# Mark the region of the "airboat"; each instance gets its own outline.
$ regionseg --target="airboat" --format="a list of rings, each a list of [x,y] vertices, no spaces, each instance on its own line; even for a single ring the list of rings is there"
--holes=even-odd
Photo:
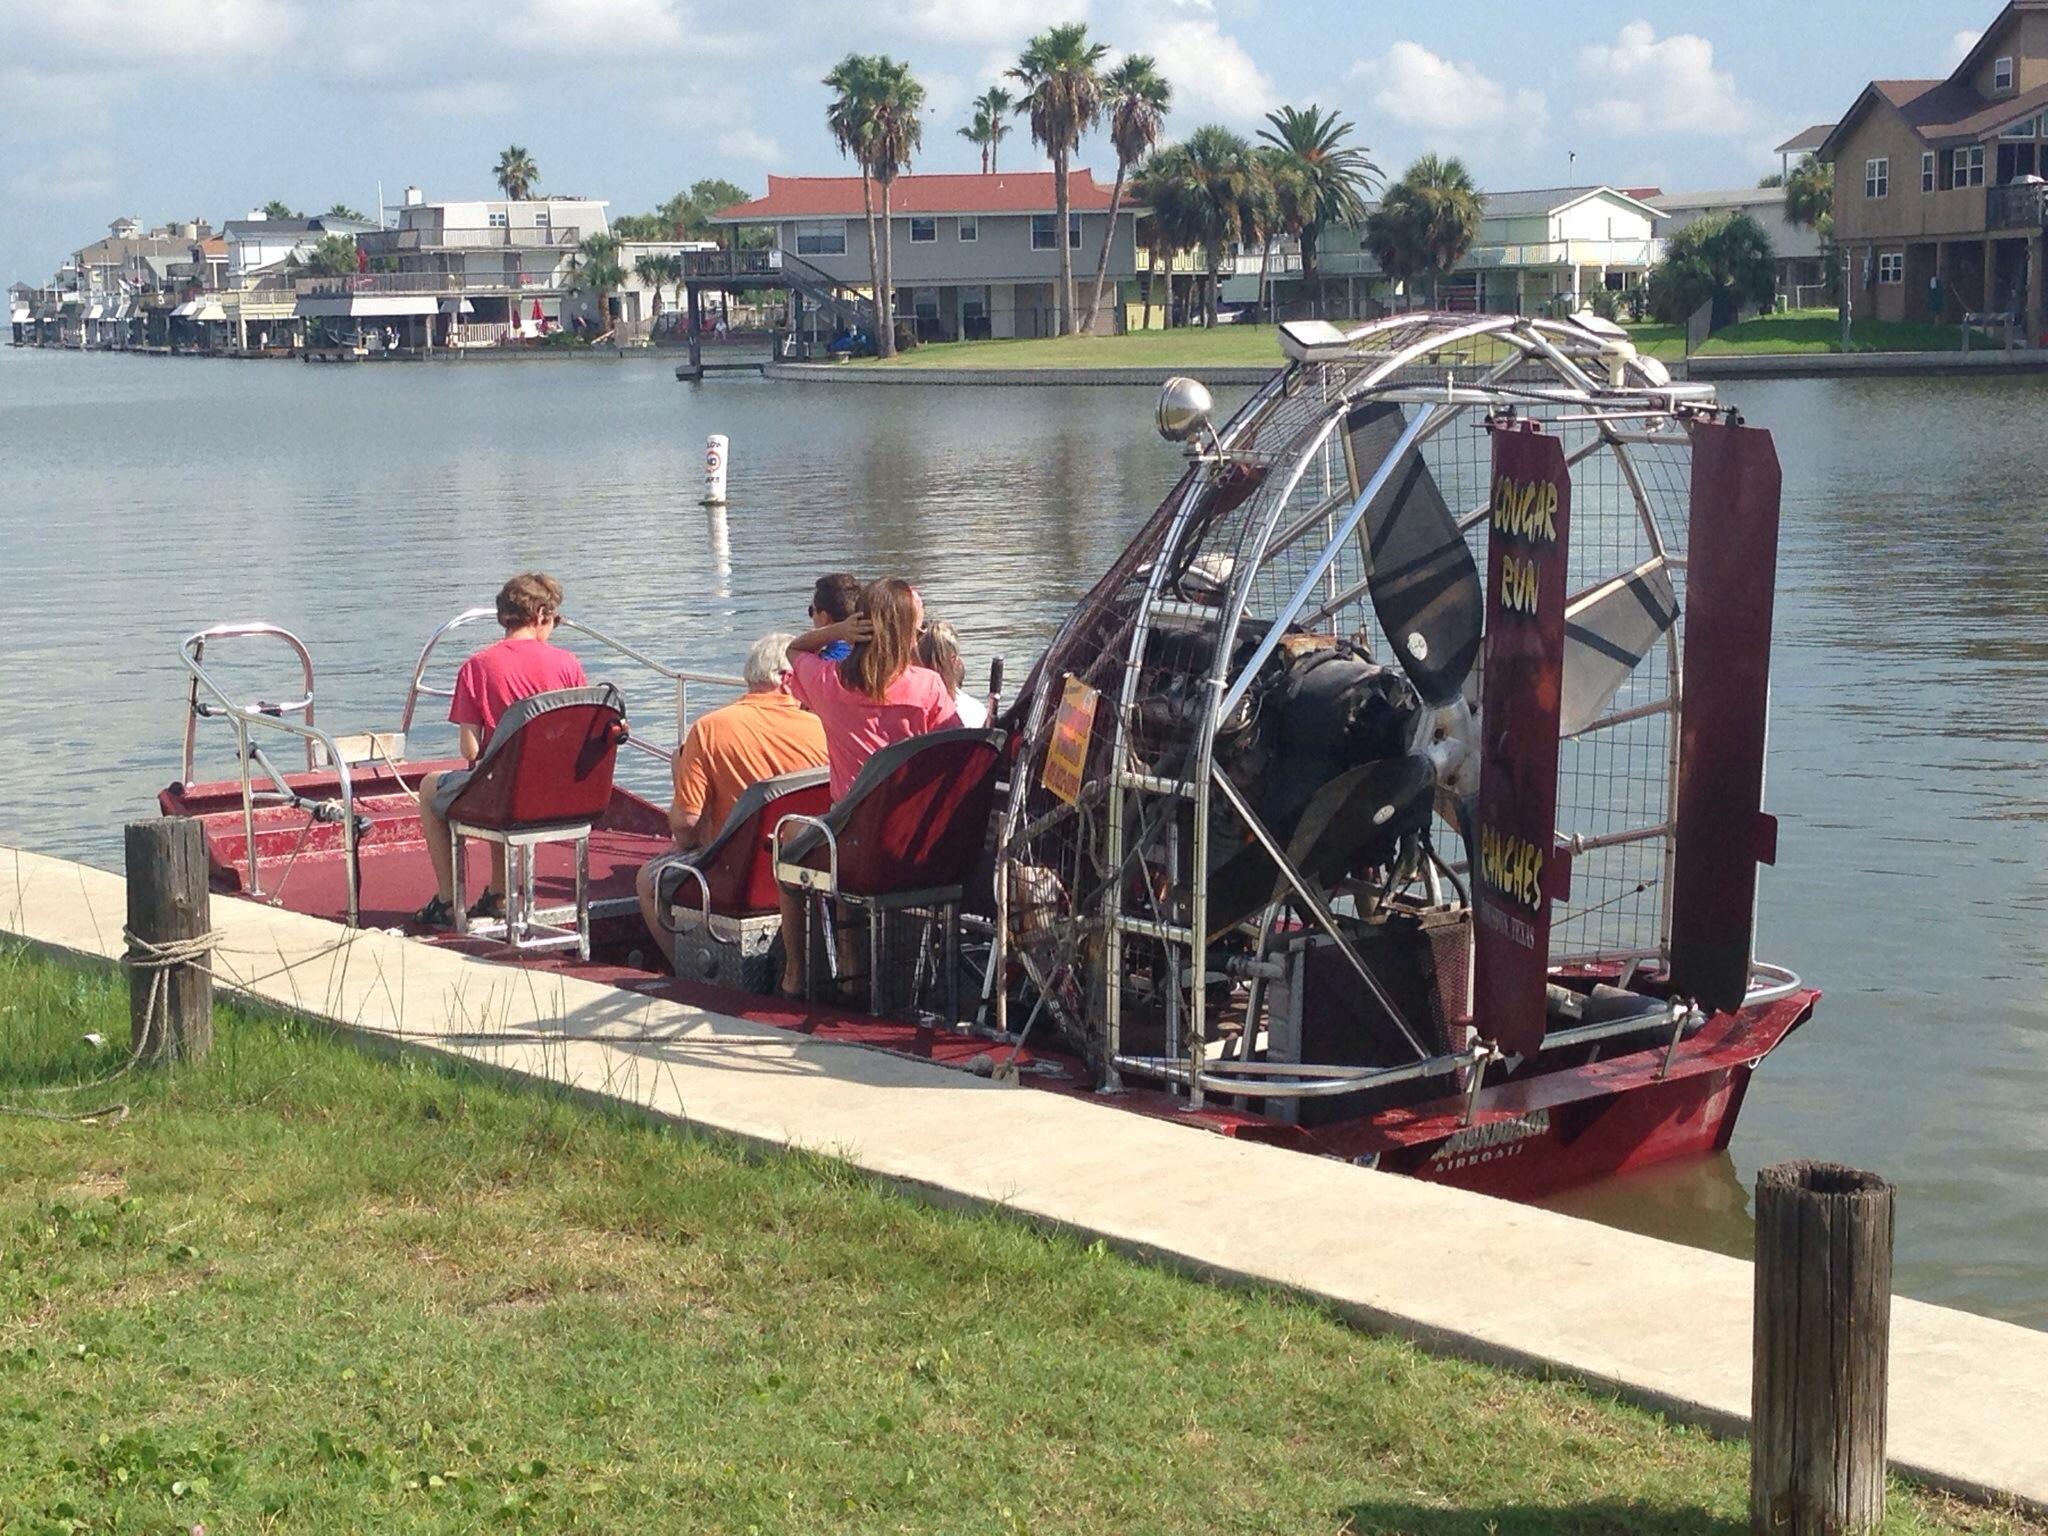
[[[1158,429],[1186,455],[1180,481],[1060,625],[991,730],[940,732],[882,752],[836,805],[813,775],[756,786],[666,908],[660,947],[641,923],[632,875],[668,846],[662,809],[614,779],[620,749],[666,756],[698,703],[740,680],[673,666],[583,623],[566,625],[596,659],[673,695],[675,735],[608,696],[564,701],[490,743],[457,834],[505,845],[514,875],[508,916],[435,941],[1103,1103],[1225,1135],[1521,1198],[1726,1146],[1754,1069],[1811,1015],[1819,993],[1753,953],[1758,867],[1775,859],[1775,824],[1762,808],[1780,475],[1770,435],[1636,351],[1623,331],[1598,319],[1431,315],[1280,327],[1287,364],[1222,423],[1199,382],[1174,379],[1160,394]],[[436,762],[405,750],[444,638],[491,615],[478,608],[444,624],[416,657],[396,730],[333,736],[316,723],[311,653],[275,625],[218,625],[183,642],[187,719],[183,772],[159,803],[205,824],[217,890],[354,923],[397,926],[430,884],[409,790]],[[865,1011],[772,998],[777,884],[810,892],[805,969],[828,977],[842,952],[833,925],[865,927],[874,992]],[[284,702],[238,700],[217,680],[208,649],[258,641],[290,651],[299,675]],[[212,719],[233,731],[235,778],[195,778],[196,729]]]

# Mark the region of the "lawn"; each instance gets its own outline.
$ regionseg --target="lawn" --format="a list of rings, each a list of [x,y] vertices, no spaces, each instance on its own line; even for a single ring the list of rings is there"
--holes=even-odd
[[[1702,345],[1697,356],[1714,356],[1822,353],[1840,352],[1841,327],[1837,311],[1831,308],[1788,311],[1764,315],[1719,330]],[[1859,352],[1911,352],[1959,350],[1961,343],[1960,326],[1859,320],[1852,323],[1851,350]],[[1683,326],[1641,323],[1628,329],[1641,351],[1667,361],[1684,357]],[[1999,344],[1988,334],[1975,332],[1971,344],[1973,351]]]
[[[1216,1289],[998,1216],[938,1212],[822,1159],[765,1158],[431,1059],[378,1057],[291,1022],[222,1006],[212,1062],[51,1094],[119,1067],[126,993],[113,976],[0,948],[0,1103],[49,1111],[128,1102],[128,1118],[107,1127],[0,1116],[0,1531],[755,1532],[1566,1532],[1738,1534],[1745,1529],[1746,1451],[1580,1389],[1433,1359],[1288,1299]],[[1895,1488],[1888,1531],[2036,1531],[2011,1518]]]
[[[1134,332],[1120,336],[971,341],[922,345],[887,362],[871,359],[846,364],[851,367],[932,368],[1061,368],[1116,367],[1198,368],[1228,366],[1276,367],[1284,362],[1273,327],[1233,324],[1210,329],[1188,328]]]

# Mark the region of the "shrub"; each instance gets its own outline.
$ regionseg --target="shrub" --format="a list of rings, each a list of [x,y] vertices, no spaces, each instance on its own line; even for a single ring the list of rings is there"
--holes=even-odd
[[[1665,257],[1649,273],[1647,303],[1657,318],[1669,324],[1683,324],[1701,304],[1712,301],[1712,326],[1717,329],[1735,321],[1744,307],[1769,308],[1776,286],[1775,257],[1767,234],[1752,216],[1703,217],[1668,240]]]

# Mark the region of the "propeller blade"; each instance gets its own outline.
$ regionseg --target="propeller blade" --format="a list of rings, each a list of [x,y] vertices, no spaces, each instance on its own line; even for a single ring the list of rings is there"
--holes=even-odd
[[[1565,636],[1560,733],[1565,737],[1576,735],[1596,722],[1642,660],[1677,619],[1678,605],[1668,571],[1660,558],[1589,590],[1565,607]]]
[[[1369,586],[1376,613],[1400,665],[1427,705],[1438,707],[1457,697],[1478,655],[1482,637],[1484,589],[1472,555],[1422,456],[1412,452],[1367,510],[1362,529],[1369,550]],[[1361,492],[1405,429],[1400,406],[1376,400],[1355,408],[1348,416],[1343,441],[1348,477],[1354,496]]]

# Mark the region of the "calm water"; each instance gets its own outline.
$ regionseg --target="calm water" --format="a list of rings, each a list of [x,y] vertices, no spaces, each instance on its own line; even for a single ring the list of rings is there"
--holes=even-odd
[[[175,640],[210,621],[265,617],[297,628],[319,660],[323,724],[344,729],[393,725],[415,650],[433,626],[525,565],[557,572],[578,615],[685,663],[731,670],[752,634],[800,624],[810,578],[828,567],[908,573],[962,630],[974,669],[1006,653],[1015,679],[1047,627],[1175,477],[1178,458],[1151,434],[1146,390],[844,390],[735,380],[683,387],[659,363],[328,369],[0,350],[0,573],[7,667],[0,689],[0,839],[118,867],[118,830],[174,772],[181,721]],[[1820,1015],[1757,1075],[1730,1159],[1607,1185],[1569,1203],[1602,1219],[1737,1252],[1749,1243],[1746,1186],[1758,1165],[1799,1154],[1876,1168],[1900,1182],[1899,1285],[1908,1293],[2048,1327],[2048,585],[2039,457],[2029,437],[2001,427],[2041,406],[2035,381],[1865,381],[1734,385],[1749,418],[1776,430],[1787,470],[1769,800],[1782,821],[1780,866],[1765,875],[1762,949],[1827,989]],[[714,430],[733,439],[732,507],[720,520],[698,506],[703,438]]]

